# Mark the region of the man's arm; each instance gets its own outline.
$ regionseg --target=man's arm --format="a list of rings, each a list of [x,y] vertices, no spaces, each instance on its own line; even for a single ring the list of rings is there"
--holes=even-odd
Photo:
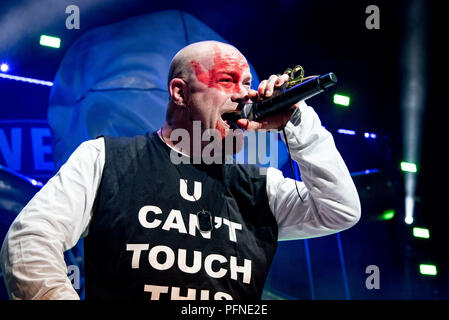
[[[269,168],[267,172],[267,191],[270,207],[275,217],[279,227],[279,240],[311,238],[335,233],[349,228],[358,222],[360,218],[361,210],[358,194],[349,172],[341,156],[335,146],[332,135],[322,126],[318,116],[312,108],[301,102],[285,128],[292,158],[298,163],[303,181],[297,183],[299,191],[304,202],[299,198],[293,179],[283,177],[282,172],[274,168]]]
[[[100,181],[104,164],[104,138],[83,142],[75,151],[61,168],[31,200],[23,209],[13,222],[4,240],[0,256],[0,264],[2,268],[8,293],[11,299],[80,299],[67,276],[67,267],[64,260],[63,252],[75,246],[81,236],[86,236],[91,216],[92,207]]]

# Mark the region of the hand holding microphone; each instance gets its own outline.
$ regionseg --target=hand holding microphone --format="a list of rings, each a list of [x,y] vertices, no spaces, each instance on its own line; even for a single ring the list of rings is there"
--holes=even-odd
[[[312,97],[324,91],[337,83],[337,76],[332,72],[321,76],[308,77],[308,80],[299,83],[288,89],[283,88],[285,85],[278,88],[276,93],[269,98],[252,103],[248,103],[243,106],[241,114],[241,119],[237,121],[238,125],[247,130],[267,129],[275,127],[277,128],[282,127],[287,123],[294,111],[294,104]],[[259,88],[259,94],[261,93]]]

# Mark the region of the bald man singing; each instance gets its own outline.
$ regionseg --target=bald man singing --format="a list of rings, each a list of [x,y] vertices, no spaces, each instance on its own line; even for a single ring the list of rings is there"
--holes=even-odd
[[[180,50],[172,60],[168,81],[169,99],[165,123],[160,130],[131,138],[104,136],[82,143],[54,177],[40,190],[15,219],[2,246],[1,263],[8,292],[11,299],[80,299],[68,277],[63,252],[73,247],[80,238],[84,238],[85,290],[87,300],[157,300],[161,299],[220,300],[260,299],[279,240],[302,239],[324,236],[347,229],[356,224],[360,217],[360,202],[352,179],[330,133],[322,126],[314,110],[301,101],[283,113],[256,122],[240,119],[235,123],[225,120],[228,113],[239,114],[243,105],[251,100],[268,98],[289,79],[285,76],[272,76],[260,83],[257,91],[251,89],[251,73],[245,57],[233,46],[215,41],[205,41],[192,44]],[[302,181],[285,178],[279,169],[270,167],[263,175],[256,165],[202,161],[202,156],[211,141],[224,142],[239,127],[247,131],[284,128],[293,159],[299,163]],[[213,139],[204,141],[196,136],[195,130],[212,133]],[[190,137],[189,143],[178,144],[180,133]],[[184,160],[179,164],[173,163],[173,155]]]

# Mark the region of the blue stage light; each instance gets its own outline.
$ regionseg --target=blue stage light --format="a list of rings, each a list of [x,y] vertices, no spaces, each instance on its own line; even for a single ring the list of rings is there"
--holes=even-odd
[[[374,133],[365,132],[364,135],[365,138],[369,139],[373,139],[377,138],[377,135]]]
[[[337,132],[341,134],[354,135],[356,135],[356,132],[354,130],[342,129],[338,129]]]
[[[358,171],[350,173],[352,175],[350,176],[355,176],[366,175],[380,172],[379,169],[375,168],[373,169],[368,169],[360,171]]]
[[[0,66],[0,71],[3,72],[8,72],[9,70],[9,65],[6,63],[2,63]]]
[[[5,73],[0,73],[0,78],[1,78],[18,81],[25,82],[42,85],[47,86],[53,86],[53,83],[49,81],[47,81],[36,79],[18,76],[3,74]]]

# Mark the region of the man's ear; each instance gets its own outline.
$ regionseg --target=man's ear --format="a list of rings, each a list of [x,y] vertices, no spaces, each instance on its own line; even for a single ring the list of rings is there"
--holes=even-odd
[[[186,106],[186,104],[188,100],[188,88],[186,83],[183,79],[177,78],[175,78],[170,81],[169,87],[169,91],[172,101],[177,105],[182,106]]]

